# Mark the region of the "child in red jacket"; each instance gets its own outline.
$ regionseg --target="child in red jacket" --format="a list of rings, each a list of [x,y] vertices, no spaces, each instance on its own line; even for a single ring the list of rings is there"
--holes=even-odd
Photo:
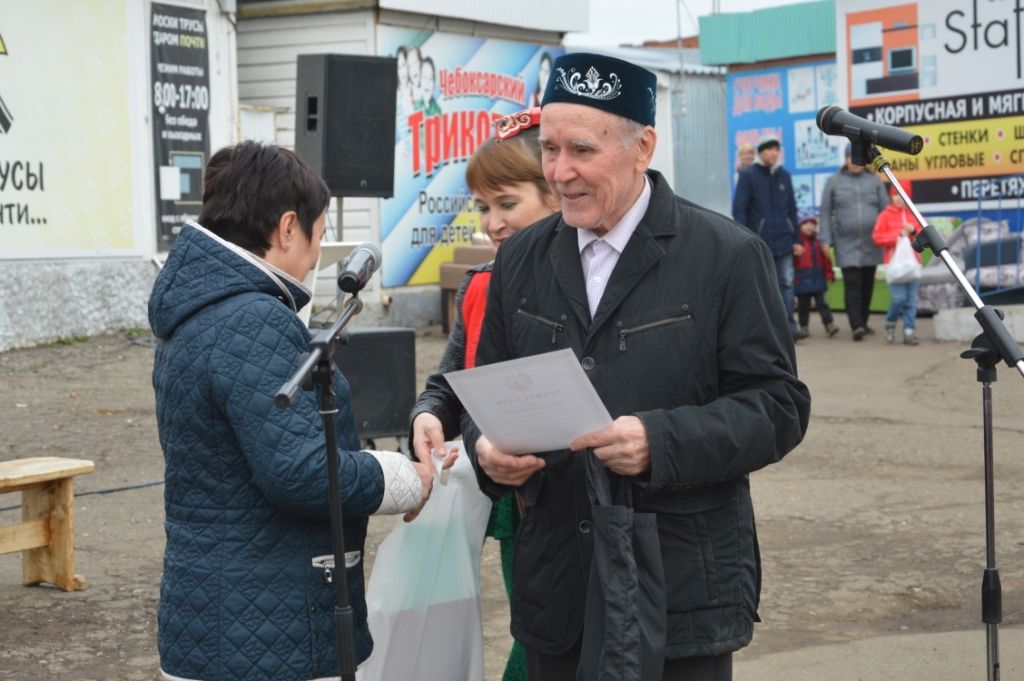
[[[825,292],[829,282],[835,281],[832,261],[818,239],[818,219],[814,215],[802,219],[799,224],[803,254],[794,258],[794,289],[798,302],[798,319],[799,325],[796,334],[797,339],[807,338],[810,334],[808,327],[812,298],[820,314],[828,336],[832,337],[839,331],[834,323],[832,311],[825,300]]]
[[[885,341],[890,344],[895,342],[897,323],[901,314],[904,320],[903,343],[909,345],[917,345],[919,341],[916,335],[917,298],[920,284],[919,279],[914,279],[908,282],[897,283],[889,282],[891,300],[885,323]],[[883,249],[883,263],[888,264],[892,258],[898,239],[902,236],[910,237],[915,232],[914,217],[895,188],[890,188],[891,204],[879,214],[872,236],[875,243]],[[901,186],[908,196],[911,197],[911,184],[906,181],[900,181]],[[920,256],[915,250],[914,254],[920,263]]]

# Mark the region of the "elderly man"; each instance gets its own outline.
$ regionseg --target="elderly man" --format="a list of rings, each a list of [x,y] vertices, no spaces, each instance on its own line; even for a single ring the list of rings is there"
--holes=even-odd
[[[803,255],[794,192],[791,177],[786,169],[779,162],[781,148],[779,139],[773,135],[765,135],[760,138],[756,147],[757,157],[754,162],[739,174],[732,207],[734,219],[759,235],[768,245],[773,257],[778,286],[794,338],[798,338],[796,323],[793,319],[794,282],[794,256]]]
[[[632,485],[637,512],[656,512],[667,584],[667,636],[663,679],[731,679],[731,652],[749,644],[757,612],[760,572],[748,474],[778,460],[799,443],[806,428],[810,401],[807,389],[796,377],[793,343],[775,281],[771,255],[763,241],[726,218],[677,197],[660,174],[648,169],[655,146],[655,75],[630,63],[578,52],[557,59],[543,99],[540,138],[545,176],[558,195],[562,211],[507,239],[496,258],[476,364],[480,365],[571,347],[613,417],[613,425],[575,440],[570,449],[515,457],[497,450],[467,416],[462,430],[483,491],[496,496],[512,488],[518,492],[523,519],[514,566],[511,633],[525,646],[531,681],[574,679],[580,656],[588,575],[592,553],[591,510],[585,479],[588,457],[596,457],[609,472],[613,488]]]

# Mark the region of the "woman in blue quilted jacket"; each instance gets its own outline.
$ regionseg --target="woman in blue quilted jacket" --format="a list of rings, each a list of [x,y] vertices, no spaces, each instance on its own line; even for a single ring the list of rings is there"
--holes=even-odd
[[[156,281],[149,303],[149,319],[158,344],[153,375],[159,435],[165,458],[166,545],[158,617],[158,642],[163,678],[178,681],[308,681],[337,675],[333,614],[335,592],[311,558],[332,553],[324,431],[313,392],[301,391],[291,409],[275,408],[274,394],[296,369],[311,337],[296,313],[311,297],[302,280],[317,263],[329,197],[327,187],[311,168],[290,150],[248,142],[216,152],[209,161],[204,178],[203,205],[197,221],[183,226]],[[358,451],[347,381],[336,371],[334,382],[340,408],[336,418],[349,600],[355,619],[354,645],[357,663],[367,658],[373,646],[367,626],[362,557],[369,514],[415,514],[430,494],[431,470],[395,452]]]

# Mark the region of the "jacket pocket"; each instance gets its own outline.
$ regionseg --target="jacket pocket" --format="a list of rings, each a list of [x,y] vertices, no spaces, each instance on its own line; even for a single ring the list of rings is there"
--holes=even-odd
[[[519,307],[515,312],[513,324],[514,334],[518,349],[524,350],[544,351],[556,349],[561,345],[560,340],[565,330],[565,322],[568,315],[563,313],[555,315],[538,313]]]
[[[635,335],[654,331],[666,327],[692,321],[693,316],[689,311],[689,306],[684,304],[680,308],[678,314],[660,319],[650,321],[625,328],[619,328],[618,333],[619,343],[618,348],[621,353],[627,351],[627,339]]]
[[[698,362],[700,340],[696,306],[687,301],[647,311],[642,315],[616,320],[614,345],[609,350],[613,356],[608,358],[621,370],[621,383],[614,384],[626,387],[621,391],[637,398],[633,403],[622,406],[630,412],[660,408],[668,404],[691,403],[693,384],[687,379],[695,373],[707,369]]]
[[[639,496],[636,501],[637,510],[657,511],[662,557],[666,566],[667,612],[671,614],[697,611],[730,603],[738,587],[734,582],[738,573],[739,540],[734,486],[730,484],[704,488],[680,488],[660,490],[652,494]]]

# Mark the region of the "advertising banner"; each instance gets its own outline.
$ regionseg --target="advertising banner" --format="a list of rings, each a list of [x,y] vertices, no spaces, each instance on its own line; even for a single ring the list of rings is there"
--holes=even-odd
[[[915,202],[953,210],[977,207],[979,199],[1024,198],[1024,88],[1021,3],[1012,1],[938,0],[905,3],[875,0],[836,0],[837,56],[842,96],[852,112],[867,119],[912,130],[924,138],[925,150],[917,157],[885,152],[899,178],[912,181]]]
[[[730,73],[727,77],[727,104],[729,119],[730,158],[735,162],[740,145],[745,143],[755,146],[761,136],[770,134],[779,138],[781,145],[780,161],[791,174],[798,211],[813,212],[819,204],[825,182],[843,162],[846,143],[842,138],[826,136],[816,126],[815,118],[819,108],[837,103],[836,66],[832,60]],[[732,183],[735,190],[736,173],[732,174]]]
[[[439,264],[451,259],[454,247],[468,244],[480,221],[464,179],[466,163],[480,143],[493,134],[493,122],[502,116],[538,104],[555,58],[564,53],[562,48],[382,26],[378,28],[378,54],[397,58],[398,80],[396,119],[394,198],[381,200],[382,280],[385,287],[439,283]]]
[[[185,222],[196,218],[201,205],[203,168],[210,153],[209,124],[210,86],[209,69],[209,53],[205,11],[153,3],[151,13],[151,59],[152,111],[156,192],[157,250],[168,251],[178,231]]]
[[[128,24],[125,0],[104,0],[90,3],[6,2],[0,17],[0,259],[135,254],[142,249],[136,241],[132,207],[133,187],[129,109],[129,57],[126,39]]]

